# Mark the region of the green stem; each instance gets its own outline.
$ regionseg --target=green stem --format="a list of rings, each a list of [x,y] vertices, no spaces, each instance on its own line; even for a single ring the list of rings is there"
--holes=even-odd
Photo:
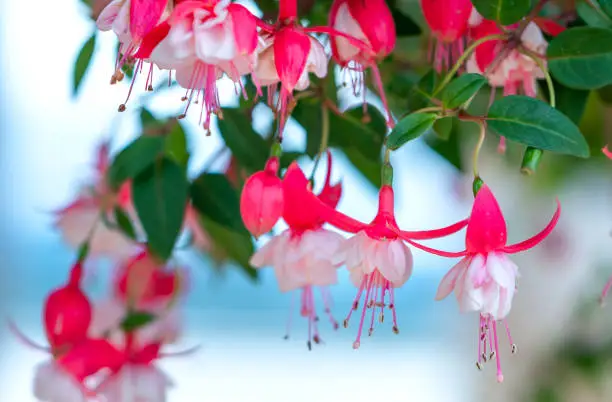
[[[322,116],[322,133],[320,145],[318,153],[313,168],[310,179],[312,181],[318,166],[323,154],[328,148],[329,134],[329,110],[323,102],[321,106]]]
[[[472,43],[464,52],[459,58],[452,68],[445,77],[441,83],[431,96],[434,96],[440,92],[449,83],[460,68],[466,61],[471,55],[476,48],[482,44],[492,40],[506,40],[510,37],[506,34],[496,34],[492,35],[486,36]]]
[[[480,127],[480,131],[479,138],[474,150],[472,162],[473,166],[473,173],[475,178],[479,176],[478,164],[479,156],[480,151],[484,143],[485,138],[486,134],[486,126],[483,121],[479,121],[478,123]]]

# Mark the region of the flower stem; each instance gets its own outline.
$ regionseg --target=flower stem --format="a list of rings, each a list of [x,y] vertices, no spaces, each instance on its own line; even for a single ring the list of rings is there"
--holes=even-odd
[[[493,35],[486,36],[472,43],[464,52],[459,58],[452,68],[445,77],[441,83],[436,89],[432,95],[434,96],[441,92],[442,89],[449,83],[460,68],[470,56],[477,47],[486,42],[494,40],[507,40],[510,36],[506,34],[495,34]]]
[[[479,174],[478,166],[479,154],[484,142],[486,134],[486,126],[484,121],[478,121],[480,128],[479,138],[474,150],[472,162],[473,166],[473,173],[475,178],[480,177]]]
[[[328,148],[329,134],[329,110],[325,104],[326,103],[321,103],[322,119],[322,132],[320,145],[319,149],[313,168],[310,179],[312,181],[318,166],[323,154]]]

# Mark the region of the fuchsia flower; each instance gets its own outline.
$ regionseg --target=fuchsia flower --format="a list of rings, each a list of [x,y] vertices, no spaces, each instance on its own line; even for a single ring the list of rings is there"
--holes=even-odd
[[[483,185],[476,196],[467,226],[465,251],[452,253],[432,249],[416,243],[406,236],[401,237],[411,244],[428,252],[447,257],[464,257],[442,279],[436,295],[436,300],[441,300],[454,291],[461,312],[477,311],[480,313],[479,332],[479,348],[477,364],[478,368],[487,360],[487,349],[491,351],[489,358],[496,357],[497,367],[497,378],[499,382],[503,381],[499,351],[498,322],[503,321],[514,354],[516,347],[513,343],[505,318],[510,311],[513,297],[516,290],[516,282],[518,275],[518,267],[508,258],[508,254],[513,254],[533,248],[548,236],[556,226],[560,215],[560,205],[558,201],[556,211],[548,225],[538,234],[518,244],[507,245],[507,234],[506,223],[498,203],[487,185]]]
[[[308,88],[310,84],[309,73],[314,73],[317,77],[322,78],[326,76],[327,72],[328,57],[321,43],[304,29],[294,25],[282,26],[277,30],[264,37],[265,44],[258,57],[257,65],[252,75],[254,83],[258,86],[264,86],[268,88],[268,96],[269,102],[273,102],[274,92],[280,82],[280,89],[276,109],[280,115],[279,120],[279,132],[282,133],[287,118],[290,111],[290,103],[294,89],[301,91]]]
[[[113,258],[120,259],[130,256],[136,248],[136,244],[120,232],[98,222],[102,213],[106,213],[108,221],[114,223],[113,210],[116,206],[121,207],[135,222],[137,215],[131,200],[131,183],[127,182],[122,185],[118,192],[113,191],[107,183],[106,174],[110,164],[109,146],[106,142],[99,146],[95,166],[95,176],[91,184],[83,187],[77,199],[56,213],[55,227],[59,229],[64,239],[70,246],[77,248],[87,239],[93,229],[94,231],[90,243],[90,256],[108,256]]]
[[[333,258],[344,239],[340,234],[322,228],[324,222],[314,209],[307,209],[302,206],[299,198],[295,199],[294,193],[308,189],[309,182],[295,161],[288,169],[283,179],[284,199],[283,218],[290,227],[282,233],[274,237],[253,255],[250,262],[256,268],[273,266],[280,289],[284,292],[301,289],[301,302],[300,315],[308,319],[309,331],[307,344],[310,350],[313,341],[316,344],[321,343],[317,325],[318,317],[315,306],[313,286],[326,287],[337,283],[337,267],[332,263]],[[331,165],[331,154],[328,153],[328,169],[324,187],[317,198],[331,208],[337,207],[342,191],[341,184],[330,185]],[[321,291],[323,298],[325,312],[328,316],[335,330],[339,326],[331,314],[331,301],[326,289],[322,287]]]
[[[602,152],[607,158],[612,159],[612,150],[611,152],[608,148],[608,145],[607,145],[602,148]]]
[[[469,22],[474,10],[470,0],[421,0],[421,6],[425,19],[431,30],[433,35],[437,41],[434,53],[434,66],[439,73],[445,68],[449,69],[460,56],[463,52],[465,43],[465,35],[467,32]]]
[[[240,80],[242,75],[252,72],[256,62],[256,50],[258,41],[256,19],[244,6],[232,3],[228,0],[191,0],[182,2],[176,6],[166,23],[169,27],[167,35],[160,40],[150,54],[150,60],[163,69],[176,70],[176,81],[187,90],[184,100],[188,101],[183,116],[187,113],[192,101],[202,101],[203,126],[208,131],[211,115],[221,112],[216,81],[225,74],[238,85],[243,86]]]
[[[492,40],[479,45],[466,64],[467,72],[483,74],[487,72],[486,76],[491,87],[500,87],[504,89],[504,96],[516,94],[522,92],[527,96],[536,97],[536,79],[544,78],[544,74],[533,59],[520,53],[517,49],[512,49],[498,65],[491,71],[486,71],[507,44],[503,41],[497,40]],[[546,61],[544,57],[548,44],[537,24],[532,22],[528,24],[521,37],[522,45],[530,51],[542,56],[542,61],[545,65]],[[502,30],[497,26],[496,22],[483,19],[479,24],[471,28],[470,35],[473,40],[477,40],[493,34],[501,34]]]
[[[385,0],[371,0],[367,2],[360,0],[335,0],[330,11],[329,22],[330,27],[339,32],[347,34],[345,36],[331,33],[331,44],[333,58],[340,66],[357,75],[352,81],[354,94],[362,93],[365,101],[366,94],[363,73],[366,68],[372,68],[378,89],[390,122],[391,116],[386,100],[377,64],[394,50],[396,39],[395,24],[390,10]]]
[[[344,241],[333,258],[337,266],[346,265],[352,281],[359,289],[351,310],[343,324],[347,328],[352,312],[358,310],[362,294],[365,297],[356,339],[353,345],[354,349],[359,347],[367,310],[371,309],[369,336],[373,333],[377,310],[380,309],[378,319],[384,322],[384,308],[388,307],[392,314],[393,328],[394,333],[399,333],[395,311],[394,296],[395,289],[401,287],[410,277],[412,270],[412,255],[409,248],[403,244],[402,238],[417,240],[438,238],[460,231],[468,222],[464,220],[445,228],[435,230],[410,232],[399,230],[394,215],[394,194],[388,178],[380,190],[378,213],[370,224],[360,222],[341,213],[320,200],[311,192],[299,187],[291,188],[290,192],[292,199],[299,199],[301,208],[315,212],[324,221],[339,229],[356,235]],[[385,169],[388,173],[391,168],[388,164]]]
[[[274,156],[269,158],[263,170],[256,173],[249,177],[246,182],[241,193],[240,206],[241,216],[246,228],[256,237],[268,232],[272,229],[280,218],[283,212],[283,187],[281,179],[277,176],[280,165],[279,157]]]

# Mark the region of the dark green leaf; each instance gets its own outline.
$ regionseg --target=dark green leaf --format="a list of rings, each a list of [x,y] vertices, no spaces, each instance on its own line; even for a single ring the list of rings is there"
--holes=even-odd
[[[571,88],[580,89],[596,89],[612,83],[612,34],[612,30],[588,27],[578,27],[564,31],[552,40],[547,51],[548,65],[553,76],[561,83]]]
[[[414,111],[426,107],[434,105],[433,100],[433,93],[440,80],[439,74],[435,70],[431,70],[423,76],[413,88],[408,97],[408,111]]]
[[[382,165],[380,158],[377,160],[372,160],[363,156],[360,152],[353,148],[348,148],[343,150],[347,157],[354,166],[375,188],[380,188],[381,184],[381,173]]]
[[[387,131],[386,120],[379,111],[371,106],[368,110],[368,117],[364,123],[364,115],[361,107],[344,112],[341,117],[334,113],[329,113],[330,123],[330,145],[338,146],[342,148],[347,147],[354,147],[366,157],[375,160],[379,160],[382,146]]]
[[[239,196],[234,188],[224,174],[204,173],[197,178],[191,185],[191,196],[194,207],[203,215],[223,226],[240,233],[247,232],[241,218]]]
[[[117,190],[123,182],[127,180],[132,179],[149,167],[159,155],[163,154],[164,148],[164,138],[157,136],[140,136],[120,152],[113,161],[108,173],[108,178],[110,185]]]
[[[396,35],[399,37],[420,35],[421,31],[420,27],[408,16],[399,10],[397,7],[391,6],[390,8],[394,20],[396,31]]]
[[[78,55],[74,66],[73,83],[73,97],[77,94],[83,79],[91,63],[95,47],[96,39],[96,32],[85,42],[80,51]]]
[[[186,134],[181,124],[177,122],[174,125],[171,131],[165,136],[165,152],[168,157],[176,162],[181,166],[186,167],[190,156],[187,147],[187,141]]]
[[[608,17],[612,19],[612,0],[593,0],[593,3],[597,3],[601,7],[600,8]]]
[[[454,123],[457,118],[450,116],[436,120],[433,126],[433,130],[439,139],[443,140],[448,140],[452,132]]]
[[[251,266],[249,262],[254,250],[251,235],[243,229],[235,231],[228,227],[220,224],[209,217],[202,216],[200,221],[205,231],[211,238],[217,247],[226,253],[228,257],[235,261],[250,278],[257,279],[258,275],[258,271]]]
[[[474,96],[487,82],[486,78],[479,74],[470,73],[468,74],[464,74],[451,81],[443,90],[441,95],[441,99],[445,107],[449,109],[454,109],[462,106]]]
[[[590,3],[584,0],[576,2],[576,11],[579,17],[588,25],[593,27],[608,28],[612,25],[612,21],[608,15],[598,6],[594,7],[590,4],[596,4],[596,0],[590,0]]]
[[[147,128],[159,126],[163,124],[162,122],[155,118],[153,114],[147,109],[146,108],[142,108],[140,112],[140,117],[141,123],[143,130],[147,129]]]
[[[269,150],[264,139],[260,135],[255,132],[247,115],[240,109],[223,108],[223,119],[218,119],[218,123],[219,129],[227,147],[231,150],[233,155],[238,160],[239,164],[250,172],[254,172],[262,169],[269,155]]]
[[[303,156],[304,156],[304,153],[300,152],[283,152],[283,153],[280,158],[280,168],[282,169],[286,169],[290,164],[298,159]]]
[[[503,25],[509,25],[517,22],[528,14],[532,7],[532,0],[472,0],[472,3],[476,9],[484,18],[497,21]]]
[[[433,113],[413,113],[400,120],[387,138],[387,145],[391,150],[395,150],[399,148],[409,141],[416,139],[431,129],[438,116]]]
[[[319,151],[322,135],[322,113],[320,104],[307,101],[301,101],[292,113],[292,117],[298,121],[306,131],[306,153],[313,158]]]
[[[149,324],[156,320],[156,316],[148,312],[144,311],[130,311],[121,323],[121,327],[123,331],[128,332],[132,332]]]
[[[428,146],[456,168],[461,171],[463,167],[462,162],[462,155],[459,138],[459,134],[457,131],[457,124],[455,124],[448,139],[444,140],[440,138],[433,133],[429,133],[424,136],[425,142]]]
[[[114,209],[115,220],[119,229],[130,239],[136,240],[136,233],[132,224],[131,220],[122,208],[117,205]]]
[[[176,240],[182,228],[188,198],[189,186],[184,169],[173,161],[165,158],[158,160],[134,178],[132,187],[134,204],[140,221],[147,235],[148,245],[157,256],[165,260],[169,258],[172,253]]]
[[[578,128],[569,118],[540,100],[524,96],[514,96],[503,97],[495,101],[489,110],[487,120],[489,129],[498,135],[506,137],[511,140],[537,148],[549,151],[583,157],[589,157],[589,149],[587,143]]]

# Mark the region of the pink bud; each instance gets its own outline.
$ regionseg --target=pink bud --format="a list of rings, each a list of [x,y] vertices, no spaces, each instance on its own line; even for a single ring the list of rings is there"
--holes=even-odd
[[[354,60],[362,64],[370,63],[372,58],[381,59],[391,53],[396,44],[396,33],[394,20],[390,10],[385,0],[370,0],[366,2],[362,0],[335,0],[330,11],[330,26],[339,31],[347,34],[363,42],[372,49],[368,52],[361,50],[345,38],[337,36],[331,41],[333,58],[341,65],[346,65],[349,61]]]
[[[92,307],[87,297],[79,287],[78,282],[77,275],[73,275],[72,279],[67,285],[52,292],[46,299],[43,314],[45,326],[45,330],[50,346],[55,349],[64,346],[72,345],[79,342],[85,338],[92,318]],[[73,272],[82,270],[80,264],[76,264],[73,270]]]
[[[253,235],[257,237],[270,231],[281,217],[284,203],[282,182],[277,174],[279,167],[279,157],[271,157],[268,161],[263,171],[259,171],[248,178],[242,191],[240,204],[241,216],[246,227]]]
[[[421,0],[422,9],[425,19],[433,33],[439,40],[448,43],[452,43],[464,35],[467,31],[468,23],[473,7],[470,0]]]

